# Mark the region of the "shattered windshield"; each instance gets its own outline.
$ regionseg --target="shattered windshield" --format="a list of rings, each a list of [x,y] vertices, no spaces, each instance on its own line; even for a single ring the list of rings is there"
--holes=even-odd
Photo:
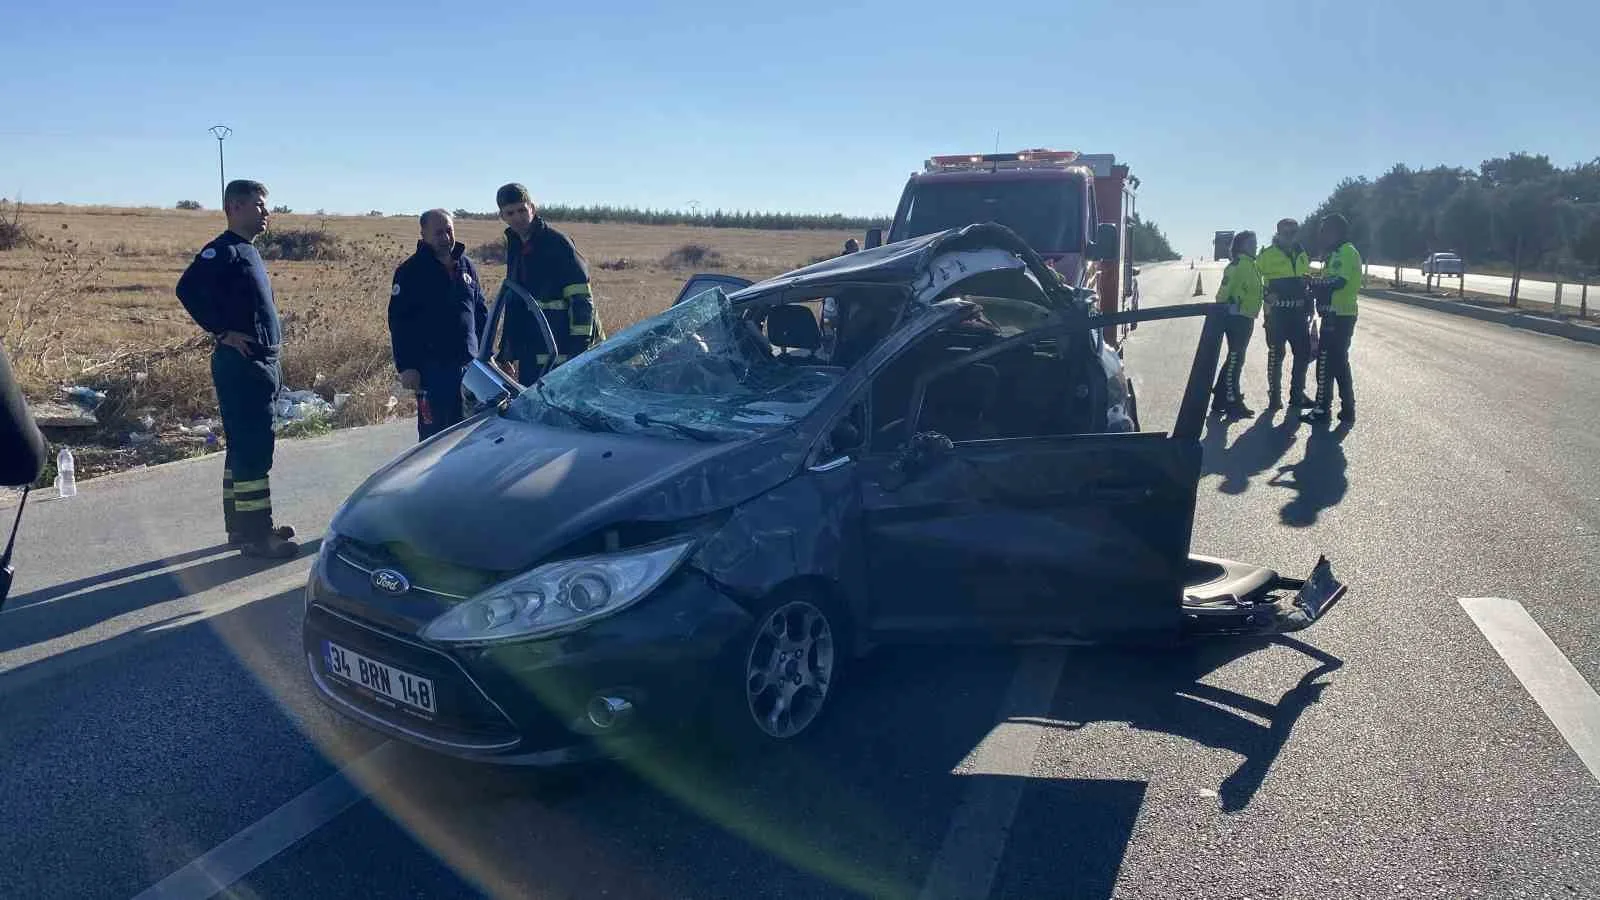
[[[758,314],[736,309],[721,288],[709,289],[621,332],[594,351],[552,371],[513,402],[507,415],[520,420],[591,430],[643,433],[684,440],[723,441],[742,439],[792,425],[808,413],[843,376],[845,369],[817,364],[810,358],[778,354],[764,335]]]

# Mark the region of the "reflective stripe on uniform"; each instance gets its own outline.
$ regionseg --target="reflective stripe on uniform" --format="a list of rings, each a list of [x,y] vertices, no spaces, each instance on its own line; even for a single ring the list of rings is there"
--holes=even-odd
[[[568,309],[568,301],[564,298],[559,300],[541,300],[537,302],[541,309],[558,311]]]
[[[272,507],[270,496],[265,498],[249,500],[240,500],[236,502],[235,507],[238,512],[266,511],[270,511]]]
[[[240,493],[269,490],[270,481],[266,478],[246,481],[236,481],[233,486],[236,494]]]
[[[550,361],[550,354],[538,354],[535,358],[535,362],[540,365],[545,364]],[[570,357],[563,354],[558,354],[555,358],[555,363],[558,365],[567,361]]]
[[[592,292],[590,286],[587,282],[570,284],[563,288],[563,298],[570,298],[576,295],[588,295]]]
[[[569,325],[569,333],[574,336],[590,336],[594,333],[592,324],[578,324],[574,323]]]

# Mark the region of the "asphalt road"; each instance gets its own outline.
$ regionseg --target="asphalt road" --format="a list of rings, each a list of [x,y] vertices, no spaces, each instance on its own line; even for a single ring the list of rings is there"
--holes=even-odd
[[[1312,430],[1269,418],[1210,425],[1195,550],[1304,572],[1324,552],[1352,587],[1346,602],[1296,641],[1220,645],[1169,655],[1064,648],[892,650],[864,664],[815,742],[758,758],[717,758],[690,749],[544,776],[476,769],[398,748],[332,717],[310,695],[297,645],[305,559],[276,566],[243,561],[219,548],[216,458],[83,483],[75,499],[31,504],[18,550],[19,580],[0,629],[0,897],[128,898],[160,883],[187,897],[168,876],[209,871],[242,897],[810,897],[861,896],[1129,897],[1600,897],[1600,785],[1457,600],[1499,596],[1520,602],[1590,684],[1600,684],[1600,348],[1365,299],[1353,351],[1361,420],[1349,431]],[[408,424],[279,445],[274,505],[312,541],[360,478],[412,439]],[[1147,429],[1169,425],[1198,326],[1184,321],[1144,325],[1128,347]],[[1184,263],[1143,268],[1144,304],[1189,302],[1195,274]],[[1248,398],[1261,406],[1265,349],[1258,331],[1248,364]],[[1221,265],[1201,266],[1210,292]]]

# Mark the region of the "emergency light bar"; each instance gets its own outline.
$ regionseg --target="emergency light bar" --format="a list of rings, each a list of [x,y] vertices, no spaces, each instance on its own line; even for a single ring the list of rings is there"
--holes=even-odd
[[[1074,164],[1081,158],[1077,151],[1055,151],[1041,148],[1020,151],[1013,153],[942,155],[932,157],[925,162],[925,172],[955,171],[987,169],[1052,168],[1064,168]]]

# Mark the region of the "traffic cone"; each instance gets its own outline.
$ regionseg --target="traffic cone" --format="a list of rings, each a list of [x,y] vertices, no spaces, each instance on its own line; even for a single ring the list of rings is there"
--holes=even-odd
[[[1204,292],[1202,284],[1202,275],[1197,274],[1195,287],[1194,289],[1193,296],[1199,297],[1200,296],[1204,296]]]

